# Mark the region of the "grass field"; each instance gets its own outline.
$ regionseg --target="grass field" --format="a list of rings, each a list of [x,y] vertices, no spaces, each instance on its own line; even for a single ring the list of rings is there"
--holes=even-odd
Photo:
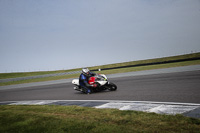
[[[122,133],[145,132],[175,132],[188,133],[190,132],[195,133],[199,133],[200,129],[200,120],[198,119],[190,118],[179,115],[171,116],[173,115],[161,115],[153,113],[149,113],[133,111],[122,111],[114,109],[98,109],[85,107],[71,106],[39,105],[27,106],[4,105],[0,105],[0,133],[39,133],[43,132],[52,133],[72,133],[79,133],[77,132],[86,133]]]
[[[118,69],[106,70],[99,72],[100,73],[108,74],[121,73],[134,71],[138,71],[155,69],[166,68],[182,66],[195,65],[200,64],[200,60],[196,60],[192,61],[186,61],[174,63],[161,64],[157,65],[141,66],[137,67],[123,68]],[[174,60],[181,59],[186,59],[196,57],[200,57],[200,53],[197,53],[193,54],[184,55],[169,57],[153,59],[137,61],[127,62],[115,64],[106,65],[93,67],[90,67],[90,69],[97,69],[102,68],[100,69],[107,68],[123,66],[141,64],[146,63],[150,63],[157,62]],[[54,71],[36,72],[18,73],[0,73],[0,79],[13,78],[20,77],[33,76],[47,74],[52,74],[65,72],[74,71],[79,71],[82,69],[80,68],[78,69],[66,70]],[[50,77],[41,78],[16,81],[0,83],[0,87],[1,86],[9,85],[26,83],[35,82],[46,81],[63,79],[79,77],[79,74],[72,74],[70,75],[66,75]]]

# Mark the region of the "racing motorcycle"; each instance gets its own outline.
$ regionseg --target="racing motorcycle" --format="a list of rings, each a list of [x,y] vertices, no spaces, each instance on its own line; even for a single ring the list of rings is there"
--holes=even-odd
[[[117,90],[117,86],[113,83],[108,81],[108,77],[107,79],[106,75],[102,74],[96,74],[96,75],[89,78],[88,83],[91,85],[95,84],[98,86],[94,88],[91,88],[92,93],[93,92],[97,92],[106,90],[113,91]],[[74,90],[80,91],[84,93],[87,91],[82,87],[79,84],[79,79],[73,79],[72,81],[72,85],[73,84],[75,85]]]

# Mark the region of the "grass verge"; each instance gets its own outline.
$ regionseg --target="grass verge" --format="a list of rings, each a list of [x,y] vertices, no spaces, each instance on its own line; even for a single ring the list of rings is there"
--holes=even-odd
[[[200,53],[195,53],[191,54],[182,55],[167,57],[151,59],[135,61],[126,62],[113,64],[103,65],[100,66],[88,67],[92,70],[99,69],[99,68],[103,69],[104,68],[108,68],[124,66],[133,65],[149,63],[160,62],[176,60],[185,59],[197,58],[200,57]],[[10,73],[0,73],[0,79],[13,78],[21,77],[34,76],[47,74],[51,74],[67,72],[74,71],[79,71],[82,69],[80,68],[76,68],[78,69],[65,70],[51,71],[47,71],[31,72],[26,72]]]
[[[80,68],[78,69],[65,70],[51,71],[46,71],[32,72],[24,72],[10,73],[0,73],[0,79],[15,78],[22,77],[35,76],[39,75],[52,74],[61,73],[75,71],[79,71],[82,69]]]
[[[66,106],[44,105],[36,105],[32,106],[22,105],[18,106],[12,105],[0,105],[0,132],[7,132],[24,133],[31,132],[35,133],[46,132],[50,133],[74,132],[92,133],[109,132],[123,133],[136,132],[200,132],[200,120],[198,119],[190,118],[179,115],[171,116],[173,115],[161,115],[153,113],[149,113],[133,111],[122,111],[114,109],[98,109],[85,107],[73,106]]]

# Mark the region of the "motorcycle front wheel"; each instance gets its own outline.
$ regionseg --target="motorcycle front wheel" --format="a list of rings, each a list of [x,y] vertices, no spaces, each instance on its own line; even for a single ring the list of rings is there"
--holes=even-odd
[[[117,90],[117,86],[113,83],[110,82],[108,85],[109,89],[108,87],[108,90],[113,91]]]

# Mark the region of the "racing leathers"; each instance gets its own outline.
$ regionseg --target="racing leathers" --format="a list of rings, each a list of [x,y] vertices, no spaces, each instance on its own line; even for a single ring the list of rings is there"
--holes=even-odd
[[[88,82],[89,78],[97,74],[94,73],[92,72],[89,72],[89,74],[83,74],[82,72],[79,78],[79,83],[82,88],[85,89],[85,93],[90,94],[91,93],[91,89],[90,88],[94,86],[92,84],[91,86]]]

